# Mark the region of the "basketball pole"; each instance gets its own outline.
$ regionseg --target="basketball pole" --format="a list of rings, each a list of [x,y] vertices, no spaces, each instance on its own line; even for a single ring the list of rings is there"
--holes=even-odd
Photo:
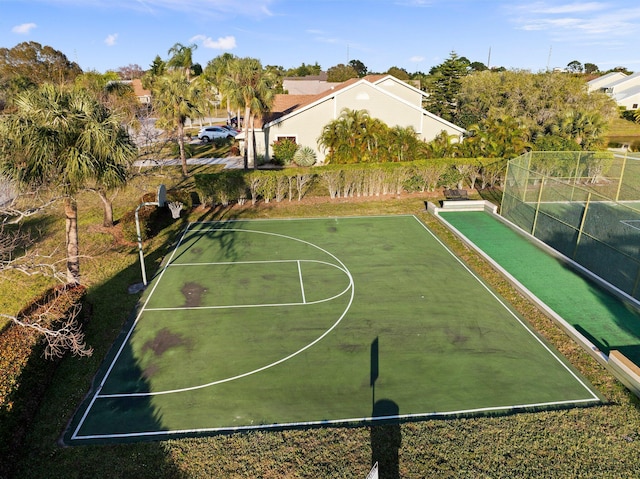
[[[139,255],[142,277],[142,286],[140,289],[146,288],[147,284],[146,269],[144,259],[142,239],[139,218],[139,210],[145,206],[152,206],[163,207],[166,202],[166,187],[162,184],[158,187],[157,198],[157,202],[144,202],[139,205],[138,206],[135,211],[135,219],[137,236]]]

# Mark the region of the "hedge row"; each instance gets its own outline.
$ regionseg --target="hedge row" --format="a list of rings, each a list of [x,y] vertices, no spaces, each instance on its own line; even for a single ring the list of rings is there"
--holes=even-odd
[[[40,402],[58,364],[58,360],[45,360],[42,334],[33,329],[19,326],[11,322],[0,334],[0,409],[0,456],[6,460],[0,461],[0,477],[5,477],[12,462],[13,457],[20,454],[19,450],[28,426],[39,407]],[[61,287],[53,288],[35,300],[18,314],[18,318],[26,318],[40,315],[45,308],[49,313],[55,309],[57,319],[64,319],[72,308],[83,301],[86,289],[81,286],[70,288]],[[57,320],[53,319],[51,323],[46,326],[55,328]]]
[[[243,204],[250,199],[253,204],[260,199],[264,201],[300,200],[312,189],[316,195],[333,198],[344,197],[377,196],[391,194],[432,191],[439,187],[472,188],[484,188],[502,183],[506,160],[446,158],[397,163],[332,165],[309,168],[287,168],[279,170],[225,170],[212,174],[195,175],[196,188],[203,204],[226,206],[232,202]]]

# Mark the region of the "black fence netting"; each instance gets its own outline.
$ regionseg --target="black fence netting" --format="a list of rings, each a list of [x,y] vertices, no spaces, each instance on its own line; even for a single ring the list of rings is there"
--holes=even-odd
[[[501,211],[502,216],[627,294],[640,300],[640,160],[606,152],[530,152],[509,162]]]

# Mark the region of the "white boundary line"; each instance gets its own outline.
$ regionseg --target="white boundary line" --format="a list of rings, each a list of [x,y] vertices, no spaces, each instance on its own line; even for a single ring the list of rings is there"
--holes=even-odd
[[[508,406],[500,406],[437,412],[410,414],[403,414],[384,416],[376,416],[360,417],[331,420],[309,421],[266,424],[231,427],[209,428],[200,428],[173,430],[153,431],[133,433],[120,433],[105,435],[90,435],[77,437],[76,440],[114,439],[149,437],[160,437],[172,435],[184,435],[193,434],[243,432],[255,430],[275,429],[332,425],[349,425],[374,422],[451,417],[496,412],[526,411],[528,409],[542,408],[556,406],[581,404],[594,402],[590,399],[576,400],[551,402],[524,404]]]
[[[171,267],[192,266],[197,266],[245,264],[284,263],[297,263],[298,273],[300,280],[303,299],[302,302],[282,303],[241,304],[235,305],[201,306],[160,307],[151,307],[145,308],[145,311],[168,311],[191,310],[218,309],[230,309],[249,308],[308,305],[318,304],[331,301],[345,294],[352,286],[351,281],[344,290],[338,293],[333,296],[313,301],[306,301],[305,298],[303,279],[300,267],[301,263],[313,263],[324,264],[338,269],[344,273],[349,277],[349,273],[339,266],[335,264],[323,261],[315,260],[284,260],[282,261],[254,261],[232,262],[194,263],[171,265]]]
[[[634,229],[640,230],[640,220],[620,220],[621,223]],[[634,224],[637,223],[637,226]]]
[[[173,435],[257,430],[262,429],[274,429],[292,427],[304,427],[324,425],[335,425],[386,420],[398,420],[443,417],[449,417],[457,415],[469,415],[487,412],[522,410],[544,407],[601,402],[600,398],[529,328],[520,319],[502,300],[415,215],[379,215],[375,216],[363,216],[343,217],[339,219],[370,218],[381,218],[412,217],[493,297],[548,352],[590,394],[591,398],[575,400],[557,401],[506,406],[500,406],[439,412],[386,416],[382,417],[369,417],[316,421],[270,424],[251,426],[173,430],[79,436],[78,432],[95,401],[107,377],[115,363],[114,359],[99,387],[98,392],[92,399],[73,434],[71,440],[116,439],[142,437],[159,437]],[[187,227],[165,267],[159,276],[163,275],[191,225],[203,223],[191,223]],[[117,358],[133,330],[142,313],[142,309],[118,352]],[[336,327],[346,313],[321,337],[317,339],[314,344]],[[269,218],[264,220],[229,220],[229,222],[271,221]],[[356,287],[353,287],[351,298],[347,310],[351,307]],[[225,224],[225,222],[205,222],[203,224]],[[299,217],[290,219],[278,219],[284,221],[301,220]],[[333,218],[307,218],[311,220],[324,220]],[[343,265],[336,257],[328,253]],[[265,367],[255,371],[264,371]],[[148,297],[145,304],[149,301]]]
[[[86,436],[79,436],[78,433],[95,401],[100,398],[139,397],[144,397],[190,391],[204,388],[250,376],[280,364],[298,355],[316,344],[334,330],[346,315],[350,308],[355,295],[355,287],[352,275],[344,263],[334,255],[323,248],[307,241],[281,234],[259,231],[239,229],[224,229],[224,231],[230,231],[267,234],[299,242],[314,247],[334,259],[340,266],[334,265],[343,271],[349,278],[349,285],[338,297],[342,295],[351,288],[351,296],[345,310],[335,323],[321,335],[313,341],[288,356],[257,369],[231,377],[192,387],[148,393],[133,393],[109,395],[101,395],[100,393],[114,366],[141,317],[161,278],[165,273],[182,243],[191,225],[188,225],[155,283],[150,293],[111,363],[96,392],[71,437],[72,440],[84,438]],[[208,230],[193,230],[201,232]],[[219,227],[216,231],[223,229]]]
[[[306,304],[305,290],[304,285],[303,277],[301,267],[301,262],[299,259],[297,262],[299,276],[301,293],[302,299],[303,304]]]

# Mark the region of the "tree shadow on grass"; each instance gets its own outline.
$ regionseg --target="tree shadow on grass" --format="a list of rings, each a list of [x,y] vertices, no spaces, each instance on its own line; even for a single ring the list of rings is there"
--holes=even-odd
[[[140,264],[136,261],[102,284],[90,288],[86,298],[91,305],[92,315],[85,327],[87,343],[94,348],[93,356],[86,358],[65,357],[57,368],[43,368],[40,355],[34,355],[32,359],[36,373],[30,371],[28,380],[38,382],[42,376],[51,383],[35,406],[31,423],[25,425],[24,441],[11,457],[12,475],[6,477],[55,478],[91,477],[114,478],[130,477],[143,478],[184,478],[185,476],[169,455],[163,442],[148,442],[133,444],[83,445],[70,447],[59,439],[65,429],[67,441],[80,419],[73,415],[86,394],[87,401],[94,393],[93,387],[99,384],[106,368],[111,362],[137,314],[139,297],[127,293],[128,286],[140,280]],[[139,427],[155,430],[162,430],[162,419],[146,398],[135,401],[130,400],[112,404],[103,408],[119,414],[126,423],[128,414],[135,411],[138,416]],[[166,251],[167,243],[145,255],[148,265],[159,265]],[[130,375],[144,388],[144,373],[136,365]],[[27,394],[24,401],[33,401],[35,397]]]

